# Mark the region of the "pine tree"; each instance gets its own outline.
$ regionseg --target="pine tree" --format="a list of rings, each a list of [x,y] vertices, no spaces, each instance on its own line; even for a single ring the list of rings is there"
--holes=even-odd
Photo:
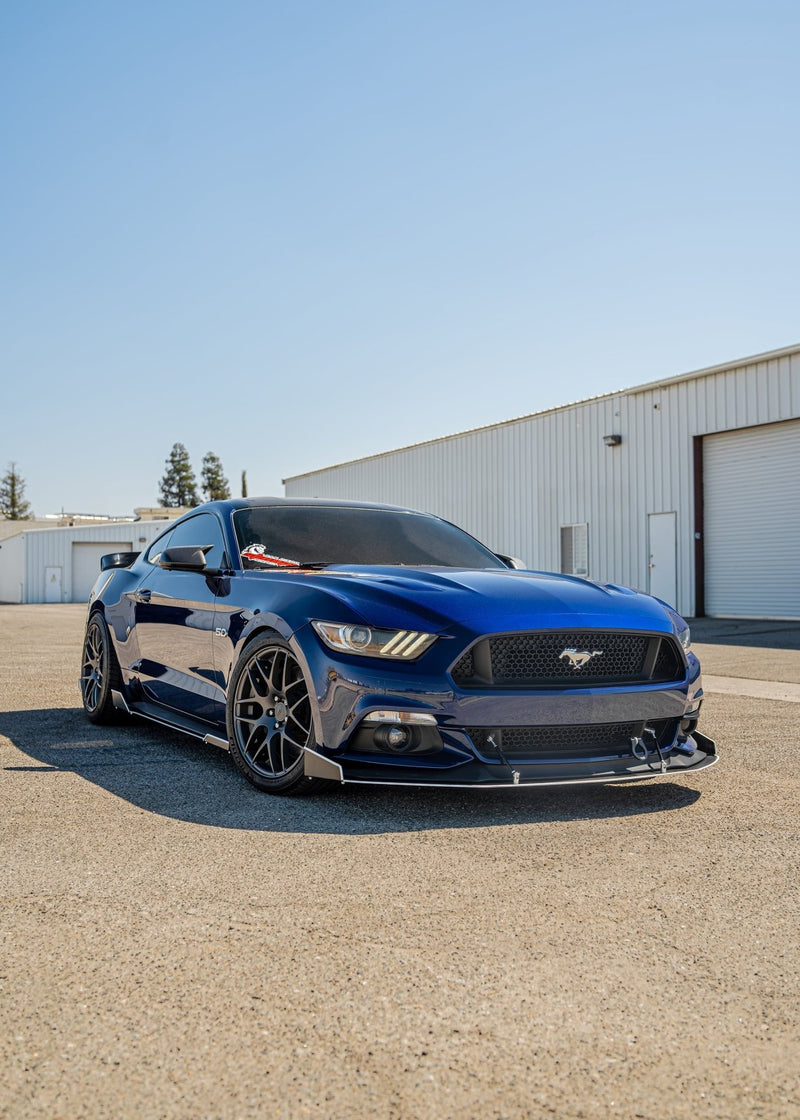
[[[16,462],[11,462],[7,471],[0,481],[0,514],[9,520],[24,520],[29,519],[33,516],[30,505],[24,498],[25,482],[21,475],[16,471]]]
[[[241,496],[244,498],[248,497],[247,481],[246,476],[246,470],[243,470],[241,474]]]
[[[229,499],[231,496],[229,483],[223,472],[223,466],[221,461],[215,453],[209,451],[202,460],[201,477],[201,488],[206,500],[216,500]]]
[[[171,507],[197,506],[199,502],[196,480],[186,448],[182,443],[175,443],[165,464],[166,470],[160,482],[160,501],[163,506]]]

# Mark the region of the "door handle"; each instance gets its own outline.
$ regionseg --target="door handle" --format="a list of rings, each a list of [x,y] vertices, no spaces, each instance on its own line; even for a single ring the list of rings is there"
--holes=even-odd
[[[132,596],[135,601],[141,603],[149,603],[151,598],[151,591],[148,589],[137,589]]]

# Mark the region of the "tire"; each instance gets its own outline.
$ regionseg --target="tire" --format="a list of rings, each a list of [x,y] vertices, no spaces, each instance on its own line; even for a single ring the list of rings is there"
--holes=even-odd
[[[88,620],[82,653],[80,683],[83,706],[89,720],[97,724],[110,724],[119,722],[120,714],[113,703],[112,690],[121,691],[122,687],[121,673],[107,624],[102,614],[96,611]]]
[[[325,788],[330,784],[323,780],[306,776],[304,770],[304,748],[315,744],[310,692],[302,670],[289,645],[276,634],[256,639],[244,649],[231,677],[227,703],[227,726],[231,755],[236,766],[249,781],[262,791],[287,795],[309,794]]]

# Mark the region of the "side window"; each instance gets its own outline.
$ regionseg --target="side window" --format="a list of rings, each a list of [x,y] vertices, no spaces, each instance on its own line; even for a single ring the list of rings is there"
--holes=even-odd
[[[210,545],[212,546],[206,554],[206,563],[209,568],[221,568],[227,566],[225,545],[221,526],[215,515],[210,513],[201,513],[187,519],[176,526],[170,537],[168,544],[164,544],[159,551],[163,551],[163,547],[171,547],[192,545],[204,547]]]
[[[169,547],[169,542],[172,535],[172,530],[170,529],[155,540],[149,547],[145,555],[145,559],[152,564],[156,564],[160,555],[165,548]]]

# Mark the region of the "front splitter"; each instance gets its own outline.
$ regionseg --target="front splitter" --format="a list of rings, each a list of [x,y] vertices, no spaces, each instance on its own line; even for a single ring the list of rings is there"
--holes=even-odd
[[[674,754],[662,764],[655,755],[654,760],[633,765],[623,770],[609,770],[559,776],[552,774],[536,775],[536,764],[508,764],[507,776],[492,778],[477,776],[467,780],[447,780],[430,771],[424,774],[394,776],[387,774],[373,776],[363,773],[346,773],[340,764],[316,751],[305,749],[305,774],[310,777],[319,777],[345,784],[433,788],[489,789],[543,787],[590,784],[606,784],[642,781],[690,775],[715,765],[718,759],[714,741],[696,731],[693,736],[697,748],[693,755]]]

